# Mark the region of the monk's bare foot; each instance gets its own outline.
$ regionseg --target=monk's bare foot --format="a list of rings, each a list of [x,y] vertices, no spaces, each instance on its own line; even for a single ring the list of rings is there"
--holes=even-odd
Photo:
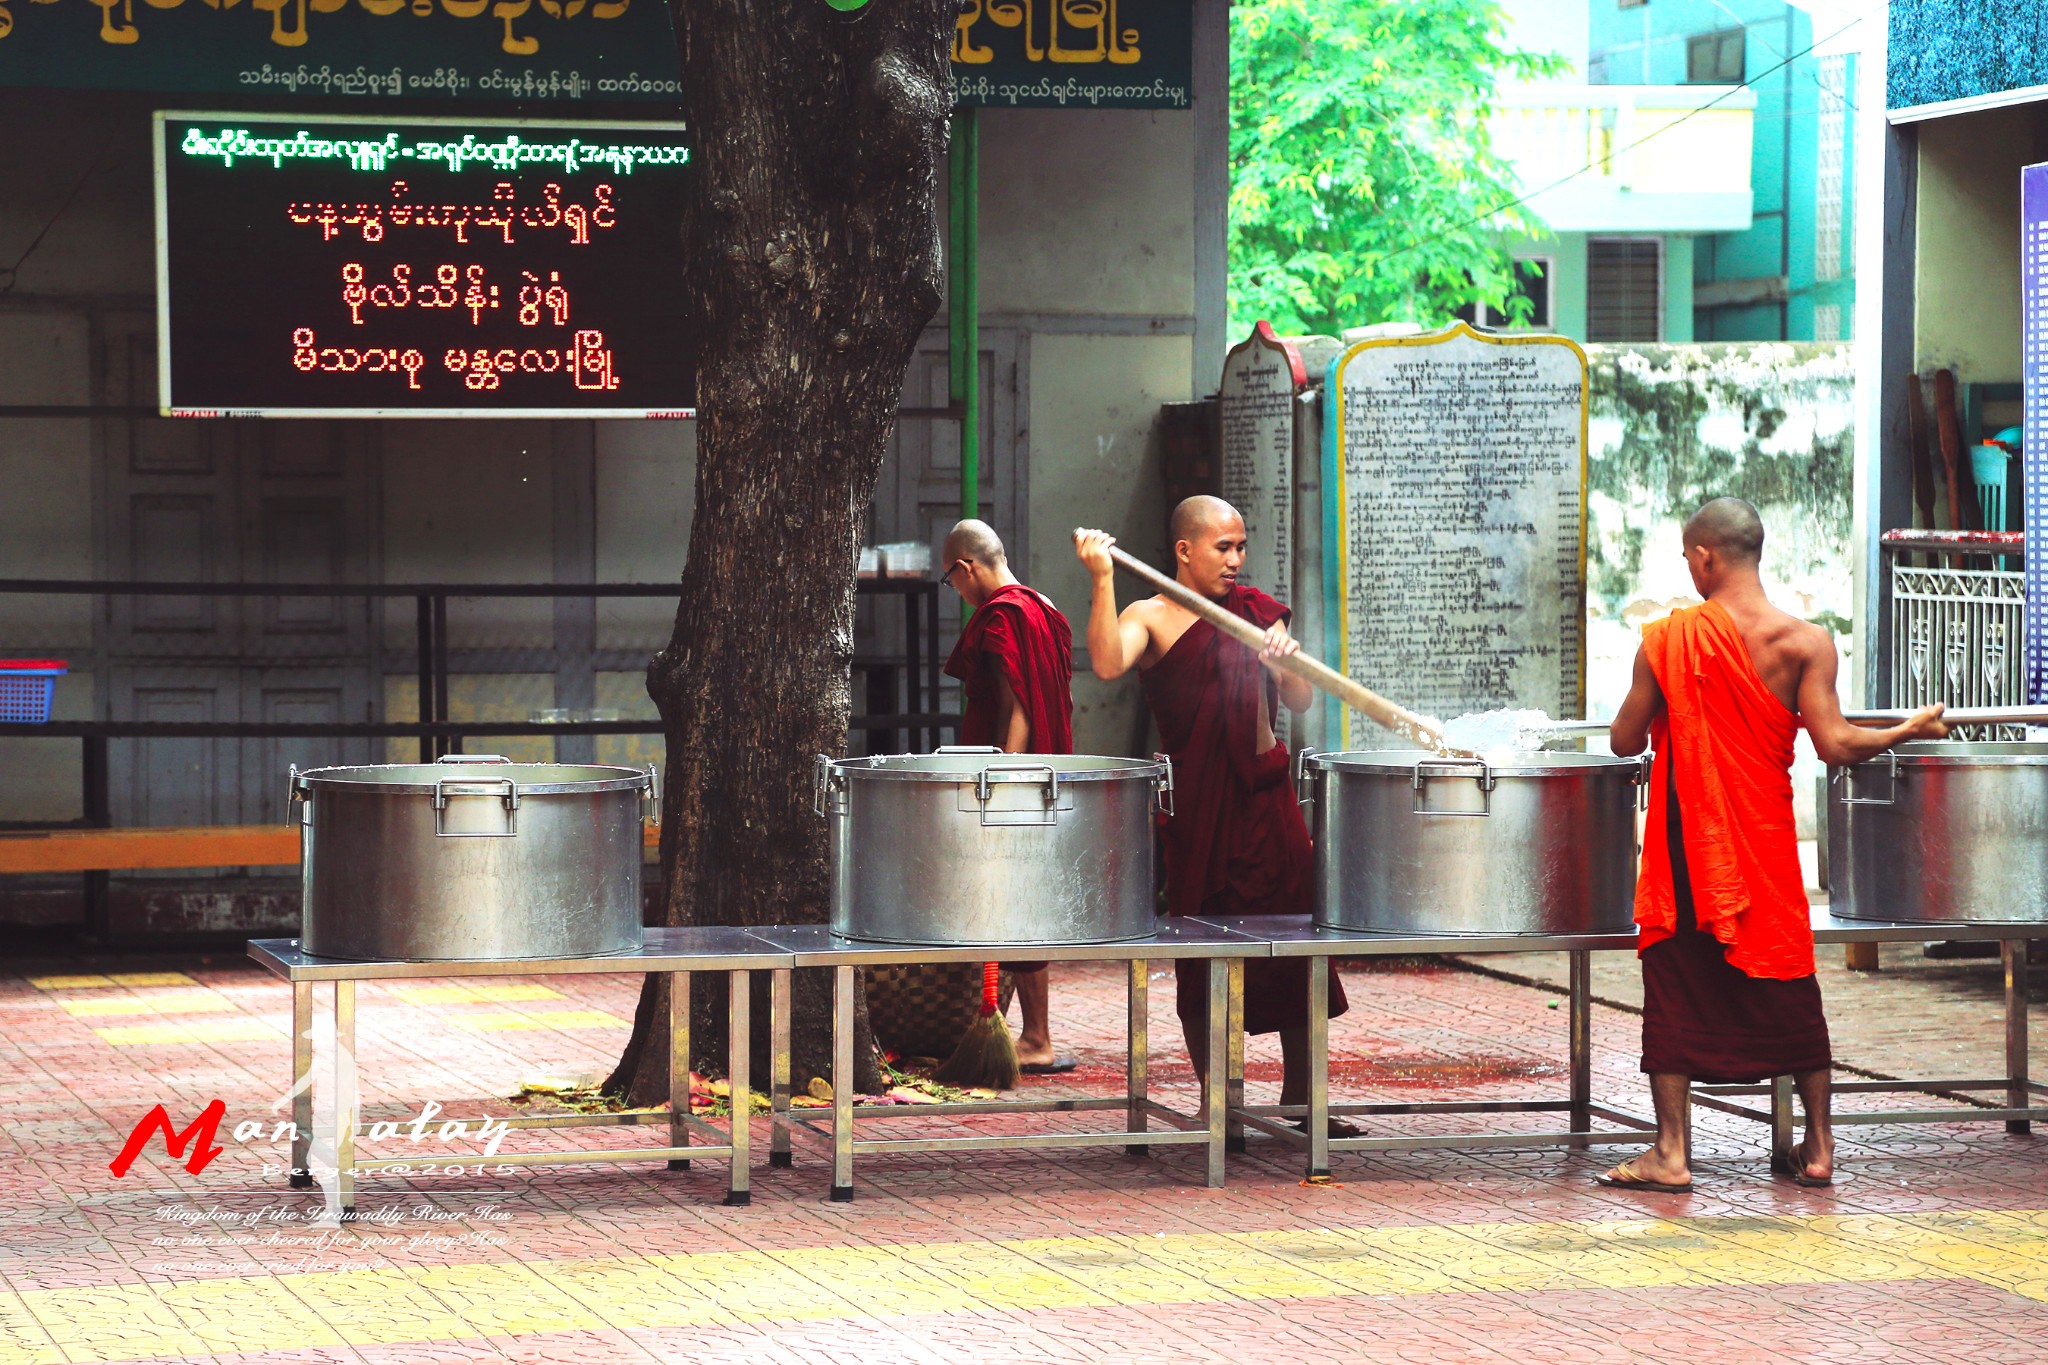
[[[1363,1128],[1336,1118],[1328,1119],[1327,1137],[1333,1140],[1366,1137],[1368,1132]],[[1305,1134],[1309,1132],[1308,1120],[1304,1118],[1294,1122],[1293,1126]]]
[[[1596,1178],[1596,1182],[1612,1188],[1672,1193],[1690,1192],[1692,1185],[1691,1172],[1683,1159],[1667,1156],[1658,1148],[1654,1147],[1639,1155],[1623,1162]]]
[[[1802,1187],[1817,1188],[1830,1186],[1833,1182],[1832,1146],[1810,1138],[1790,1148],[1774,1154],[1772,1165],[1774,1173],[1788,1177]]]

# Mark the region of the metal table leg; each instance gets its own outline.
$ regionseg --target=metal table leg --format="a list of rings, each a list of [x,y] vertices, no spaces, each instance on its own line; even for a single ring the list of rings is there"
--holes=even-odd
[[[1575,950],[1569,953],[1569,1004],[1570,1130],[1577,1135],[1590,1131],[1592,1124],[1590,1087],[1591,1043],[1590,1036],[1591,1014],[1591,950]],[[1583,1138],[1574,1137],[1569,1145],[1582,1149],[1589,1145]]]
[[[346,1220],[355,1215],[355,1136],[359,1109],[355,1052],[355,981],[337,980],[334,987],[334,1116],[335,1124],[336,1192],[340,1215]]]
[[[854,966],[840,965],[834,968],[833,1025],[833,1176],[830,1198],[833,1202],[850,1202],[853,1198],[853,1103]]]
[[[670,1106],[669,1146],[684,1147],[689,1145],[691,1029],[690,1020],[691,974],[685,970],[669,973],[669,1084]],[[671,1158],[666,1168],[673,1171],[689,1169],[688,1158]]]
[[[1133,959],[1127,965],[1127,1131],[1140,1134],[1148,1130],[1149,1120],[1147,1105],[1149,1081],[1149,965],[1145,959]],[[1150,1152],[1149,1144],[1126,1144],[1126,1154],[1138,1155]]]
[[[788,1118],[791,1108],[792,1082],[791,1002],[792,971],[785,968],[771,971],[770,999],[771,1107],[771,1145],[769,1163],[772,1168],[787,1168],[793,1165],[792,1140]]]
[[[1793,1133],[1795,1124],[1793,1079],[1789,1074],[1771,1078],[1771,1149],[1774,1153],[1788,1151],[1793,1145]]]
[[[1226,960],[1228,1006],[1226,1032],[1227,1063],[1225,1083],[1226,1122],[1225,1141],[1227,1151],[1238,1153],[1246,1151],[1245,1127],[1238,1115],[1244,1105],[1245,1038],[1243,1012],[1244,961],[1240,957]]]
[[[1306,1121],[1308,1133],[1308,1176],[1325,1177],[1330,1174],[1329,1137],[1329,974],[1332,969],[1330,957],[1320,955],[1309,958],[1309,1088]]]
[[[2031,1106],[2028,1022],[2029,1004],[2028,959],[2029,941],[2024,938],[2008,938],[2001,942],[2004,971],[2006,1043],[2007,1108],[2018,1109]],[[2024,1134],[2031,1132],[2031,1123],[2024,1118],[2006,1121],[2007,1133]]]
[[[293,1015],[292,1137],[290,1187],[300,1189],[312,1188],[316,1184],[310,1166],[313,1118],[312,1074],[313,1062],[313,987],[310,981],[294,981],[292,985]]]
[[[729,972],[729,1049],[728,1068],[731,1114],[729,1132],[730,1153],[728,1190],[725,1201],[728,1206],[741,1206],[750,1203],[750,1145],[752,1106],[751,1065],[751,970],[736,969]]]
[[[1225,1183],[1227,1070],[1229,1065],[1227,1034],[1229,1022],[1229,966],[1225,959],[1208,959],[1209,986],[1206,1082],[1203,1097],[1208,1134],[1207,1151],[1208,1156],[1207,1187],[1219,1189]]]

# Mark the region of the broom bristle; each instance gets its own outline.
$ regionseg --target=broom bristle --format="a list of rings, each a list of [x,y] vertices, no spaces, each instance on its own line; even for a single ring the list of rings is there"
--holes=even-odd
[[[933,1079],[941,1084],[963,1088],[989,1088],[1005,1090],[1015,1087],[1021,1078],[1020,1062],[1004,1015],[991,1013],[982,1015],[968,1027],[954,1052],[933,1074]]]

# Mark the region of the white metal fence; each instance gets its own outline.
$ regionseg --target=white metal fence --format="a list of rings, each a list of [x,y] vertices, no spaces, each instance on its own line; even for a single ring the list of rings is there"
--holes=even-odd
[[[1952,706],[1987,707],[2024,702],[2024,577],[2021,572],[1913,567],[1893,564],[1893,705],[1916,706],[1939,702]],[[1978,738],[2020,738],[2016,729],[2010,736],[2002,732]]]

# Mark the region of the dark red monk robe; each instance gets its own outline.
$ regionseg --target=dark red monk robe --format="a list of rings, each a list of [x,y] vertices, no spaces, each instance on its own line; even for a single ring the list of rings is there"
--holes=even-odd
[[[997,733],[1000,702],[998,675],[1007,681],[1030,726],[1030,752],[1044,754],[1072,753],[1071,706],[1072,638],[1069,622],[1049,599],[1022,584],[1001,587],[973,613],[945,667],[945,673],[962,681],[966,697],[959,742],[968,746],[1000,745],[1004,737]]]
[[[1005,736],[998,733],[1000,706],[998,675],[1005,679],[1029,724],[1029,743],[1032,754],[1072,754],[1071,703],[1071,628],[1066,618],[1047,597],[1022,584],[1000,587],[970,617],[945,667],[946,674],[961,680],[966,697],[959,742],[966,746],[999,746]],[[1009,972],[1032,972],[1047,965],[1042,961],[1003,962]]]
[[[1719,604],[1710,602],[1653,623],[1644,632],[1644,652],[1665,699],[1665,714],[1653,725],[1656,765],[1636,909],[1644,984],[1642,1071],[1685,1075],[1707,1083],[1747,1083],[1830,1066],[1830,1046],[1815,969],[1809,911],[1798,860],[1789,773],[1799,718],[1763,684],[1734,621]]]
[[[1163,825],[1168,915],[1294,915],[1309,911],[1313,865],[1311,843],[1289,777],[1289,751],[1283,743],[1257,755],[1258,708],[1264,706],[1270,721],[1277,713],[1278,687],[1254,652],[1199,620],[1183,633],[1163,658],[1142,672],[1143,686],[1165,749],[1174,762],[1175,812]],[[1308,963],[1301,959],[1250,959],[1245,963],[1244,1026],[1253,1035],[1308,1026]],[[1176,961],[1177,1010],[1189,1037],[1200,1037],[1207,1026],[1207,964]],[[1290,609],[1263,592],[1239,584],[1220,604],[1263,630],[1290,618]],[[1338,1017],[1349,1005],[1335,973],[1330,979],[1330,1017]]]

